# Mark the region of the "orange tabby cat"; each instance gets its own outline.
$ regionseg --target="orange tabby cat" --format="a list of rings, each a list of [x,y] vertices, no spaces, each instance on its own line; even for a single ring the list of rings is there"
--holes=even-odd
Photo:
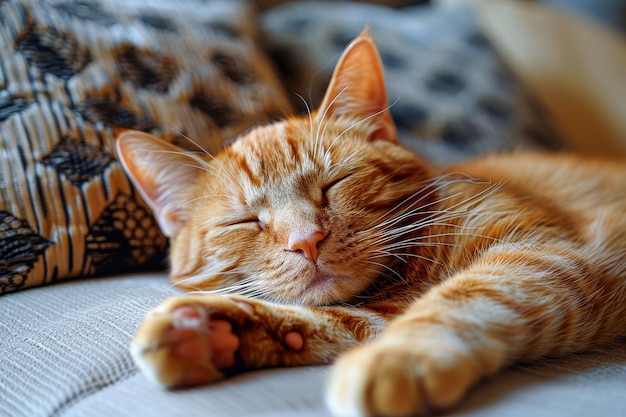
[[[187,152],[142,132],[126,132],[118,140],[118,150],[125,166],[171,240],[171,279],[183,288],[221,294],[174,297],[148,315],[132,343],[132,352],[141,369],[159,384],[172,387],[206,383],[243,370],[262,367],[329,363],[340,355],[330,375],[326,403],[339,416],[410,415],[455,405],[476,382],[512,363],[584,350],[626,334],[626,163],[592,161],[564,155],[515,154],[490,156],[446,169],[428,165],[398,144],[386,97],[380,58],[367,30],[344,51],[319,110],[306,117],[287,120],[252,130],[216,156]]]

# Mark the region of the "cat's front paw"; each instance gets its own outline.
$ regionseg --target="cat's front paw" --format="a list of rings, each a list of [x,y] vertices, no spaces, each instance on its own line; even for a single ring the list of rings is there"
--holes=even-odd
[[[249,305],[224,297],[175,297],[165,302],[146,317],[131,344],[131,353],[139,368],[151,379],[158,384],[170,388],[205,384],[222,378],[224,370],[234,365],[236,352],[239,347],[239,338],[233,331],[233,323],[241,322],[254,313]]]
[[[327,388],[326,401],[329,408],[336,416],[346,417],[377,416],[412,416],[425,414],[434,409],[446,408],[457,403],[467,391],[480,377],[480,372],[475,363],[462,349],[452,348],[433,349],[402,344],[375,342],[349,351],[340,357],[331,371]]]

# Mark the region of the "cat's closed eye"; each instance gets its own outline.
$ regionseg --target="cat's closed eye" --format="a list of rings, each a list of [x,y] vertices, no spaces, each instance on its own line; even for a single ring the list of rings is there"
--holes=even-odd
[[[254,216],[249,216],[251,217],[246,217],[239,220],[235,220],[225,225],[228,226],[236,226],[255,227],[259,229],[259,230],[263,230],[265,229],[265,225],[258,217]]]
[[[349,178],[349,175],[344,175],[332,180],[332,181],[323,186],[321,190],[324,197],[325,198],[327,198],[330,192],[340,183],[344,181],[348,178]]]

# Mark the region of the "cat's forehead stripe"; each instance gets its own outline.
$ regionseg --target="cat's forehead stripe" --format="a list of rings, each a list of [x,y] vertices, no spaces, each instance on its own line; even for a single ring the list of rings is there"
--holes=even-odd
[[[285,144],[289,147],[291,159],[292,159],[297,163],[301,163],[302,161],[300,153],[299,143],[298,143],[296,138],[291,135],[289,131],[286,131],[285,141]]]
[[[302,136],[303,130],[292,120],[289,125],[282,122],[261,128],[238,140],[230,149],[230,156],[241,168],[241,172],[252,185],[257,187],[269,181],[276,180],[281,181],[298,172],[305,172],[310,166],[313,161],[308,151],[306,138]]]
[[[241,155],[237,160],[237,166],[243,171],[254,186],[259,186],[261,183],[261,178],[253,170],[250,166],[246,157],[245,156],[241,157]]]

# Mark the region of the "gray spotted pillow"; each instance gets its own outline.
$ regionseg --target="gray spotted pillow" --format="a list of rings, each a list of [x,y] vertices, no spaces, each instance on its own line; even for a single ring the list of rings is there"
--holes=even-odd
[[[75,277],[86,277],[142,268],[163,267],[167,243],[144,203],[125,176],[115,154],[115,133],[124,129],[140,129],[188,147],[187,137],[210,152],[219,151],[224,141],[257,123],[264,123],[289,111],[289,105],[270,65],[255,44],[256,30],[251,10],[245,1],[222,0],[202,1],[131,1],[0,0],[0,294]]]
[[[522,147],[541,148],[554,148],[563,146],[547,117],[519,82],[509,73],[479,29],[470,9],[463,7],[450,9],[424,5],[398,9],[351,2],[299,2],[278,7],[264,13],[262,23],[269,47],[290,83],[289,89],[298,92],[315,107],[321,99],[335,62],[346,44],[366,26],[370,26],[384,65],[392,116],[397,124],[401,141],[411,149],[432,161],[448,163],[489,151],[503,151]]]

